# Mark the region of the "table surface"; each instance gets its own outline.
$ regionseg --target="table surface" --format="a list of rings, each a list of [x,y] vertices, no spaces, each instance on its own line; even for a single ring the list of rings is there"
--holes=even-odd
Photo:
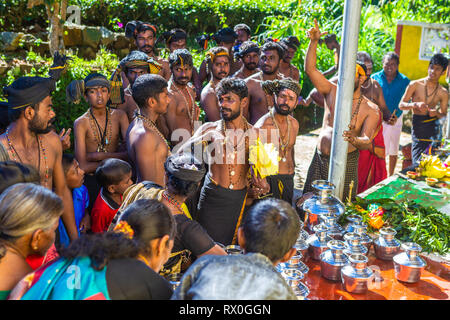
[[[307,298],[310,300],[450,300],[450,266],[437,263],[426,259],[427,266],[422,273],[421,278],[417,283],[410,284],[398,281],[395,277],[393,261],[384,261],[376,258],[374,254],[373,245],[369,252],[368,259],[369,257],[368,266],[373,266],[376,271],[375,273],[380,280],[370,283],[368,292],[361,294],[348,293],[344,288],[341,282],[336,282],[328,280],[322,277],[320,273],[320,262],[313,260],[306,255],[303,262],[310,268],[302,282],[309,288],[310,292]]]

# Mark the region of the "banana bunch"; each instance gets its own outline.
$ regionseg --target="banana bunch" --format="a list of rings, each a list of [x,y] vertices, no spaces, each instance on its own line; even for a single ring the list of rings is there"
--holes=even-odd
[[[448,157],[444,163],[440,160],[438,156],[427,155],[423,157],[419,164],[419,168],[421,168],[421,175],[432,178],[441,179],[446,180],[444,181],[450,180],[450,166],[446,162],[450,160]]]

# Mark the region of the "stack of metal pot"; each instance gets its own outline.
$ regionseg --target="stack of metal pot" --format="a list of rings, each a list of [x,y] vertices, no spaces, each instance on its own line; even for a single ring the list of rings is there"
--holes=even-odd
[[[332,240],[327,243],[327,247],[330,249],[321,253],[320,258],[320,271],[322,276],[328,280],[337,281],[341,281],[341,269],[349,263],[349,259],[343,252],[346,247],[344,242],[339,240]]]
[[[310,269],[302,262],[303,257],[302,253],[298,250],[296,254],[287,262],[278,264],[276,268],[277,270],[291,287],[299,299],[306,299],[310,291],[306,285],[302,281],[305,275]]]
[[[401,246],[400,242],[395,238],[396,231],[392,228],[388,227],[384,227],[379,230],[379,238],[375,239],[373,244],[376,257],[382,260],[392,261],[394,256],[399,253]]]
[[[400,281],[410,283],[414,283],[419,281],[422,273],[427,264],[419,255],[419,254],[422,249],[418,244],[412,242],[402,243],[401,247],[405,250],[405,251],[394,256],[393,258],[395,273],[395,277]]]
[[[305,213],[305,230],[311,234],[314,233],[314,226],[315,226],[322,222],[320,221],[319,217],[323,215],[335,216],[338,217],[345,212],[345,206],[339,199],[332,195],[332,193],[335,187],[331,182],[324,180],[317,180],[312,183],[312,186],[315,190],[315,194],[310,198],[306,200],[303,204],[303,210]]]

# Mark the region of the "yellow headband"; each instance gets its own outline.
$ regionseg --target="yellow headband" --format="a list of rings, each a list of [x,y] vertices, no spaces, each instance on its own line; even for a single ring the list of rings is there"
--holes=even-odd
[[[214,61],[216,57],[223,56],[227,56],[229,57],[228,53],[225,51],[221,51],[216,54],[214,54],[210,51],[209,50],[206,54],[206,57],[212,61],[212,62]]]
[[[363,68],[358,64],[356,64],[356,70],[355,77],[358,77],[358,75],[361,75],[365,77],[366,75],[366,74]]]

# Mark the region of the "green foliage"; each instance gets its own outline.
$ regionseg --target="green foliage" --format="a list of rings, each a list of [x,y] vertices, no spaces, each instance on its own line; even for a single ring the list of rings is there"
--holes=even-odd
[[[78,5],[81,9],[81,20],[84,25],[103,26],[116,31],[120,31],[119,22],[124,26],[129,20],[141,20],[153,23],[163,31],[176,27],[184,28],[190,34],[195,35],[206,32],[210,33],[215,32],[220,28],[227,25],[231,26],[240,23],[247,23],[254,31],[266,15],[289,14],[299,1],[293,0],[284,0],[276,2],[261,0],[242,1],[238,0],[224,0],[220,1],[202,0],[105,0],[101,1],[93,0],[69,0],[69,5]],[[1,26],[8,30],[19,30],[23,27],[36,23],[42,26],[46,25],[46,14],[44,6],[38,6],[30,10],[26,9],[27,0],[7,0],[0,3]]]
[[[414,242],[420,245],[424,252],[432,253],[447,254],[450,250],[449,244],[450,236],[450,217],[440,212],[432,207],[424,207],[412,201],[395,201],[395,199],[384,199],[370,200],[358,198],[355,202],[346,208],[346,212],[340,217],[340,223],[345,223],[346,217],[353,214],[362,215],[364,222],[368,223],[368,217],[365,213],[371,203],[375,203],[383,207],[385,211],[383,216],[384,226],[389,226],[393,228],[397,231],[396,238],[403,242]],[[368,232],[373,233],[378,231],[369,226]]]

